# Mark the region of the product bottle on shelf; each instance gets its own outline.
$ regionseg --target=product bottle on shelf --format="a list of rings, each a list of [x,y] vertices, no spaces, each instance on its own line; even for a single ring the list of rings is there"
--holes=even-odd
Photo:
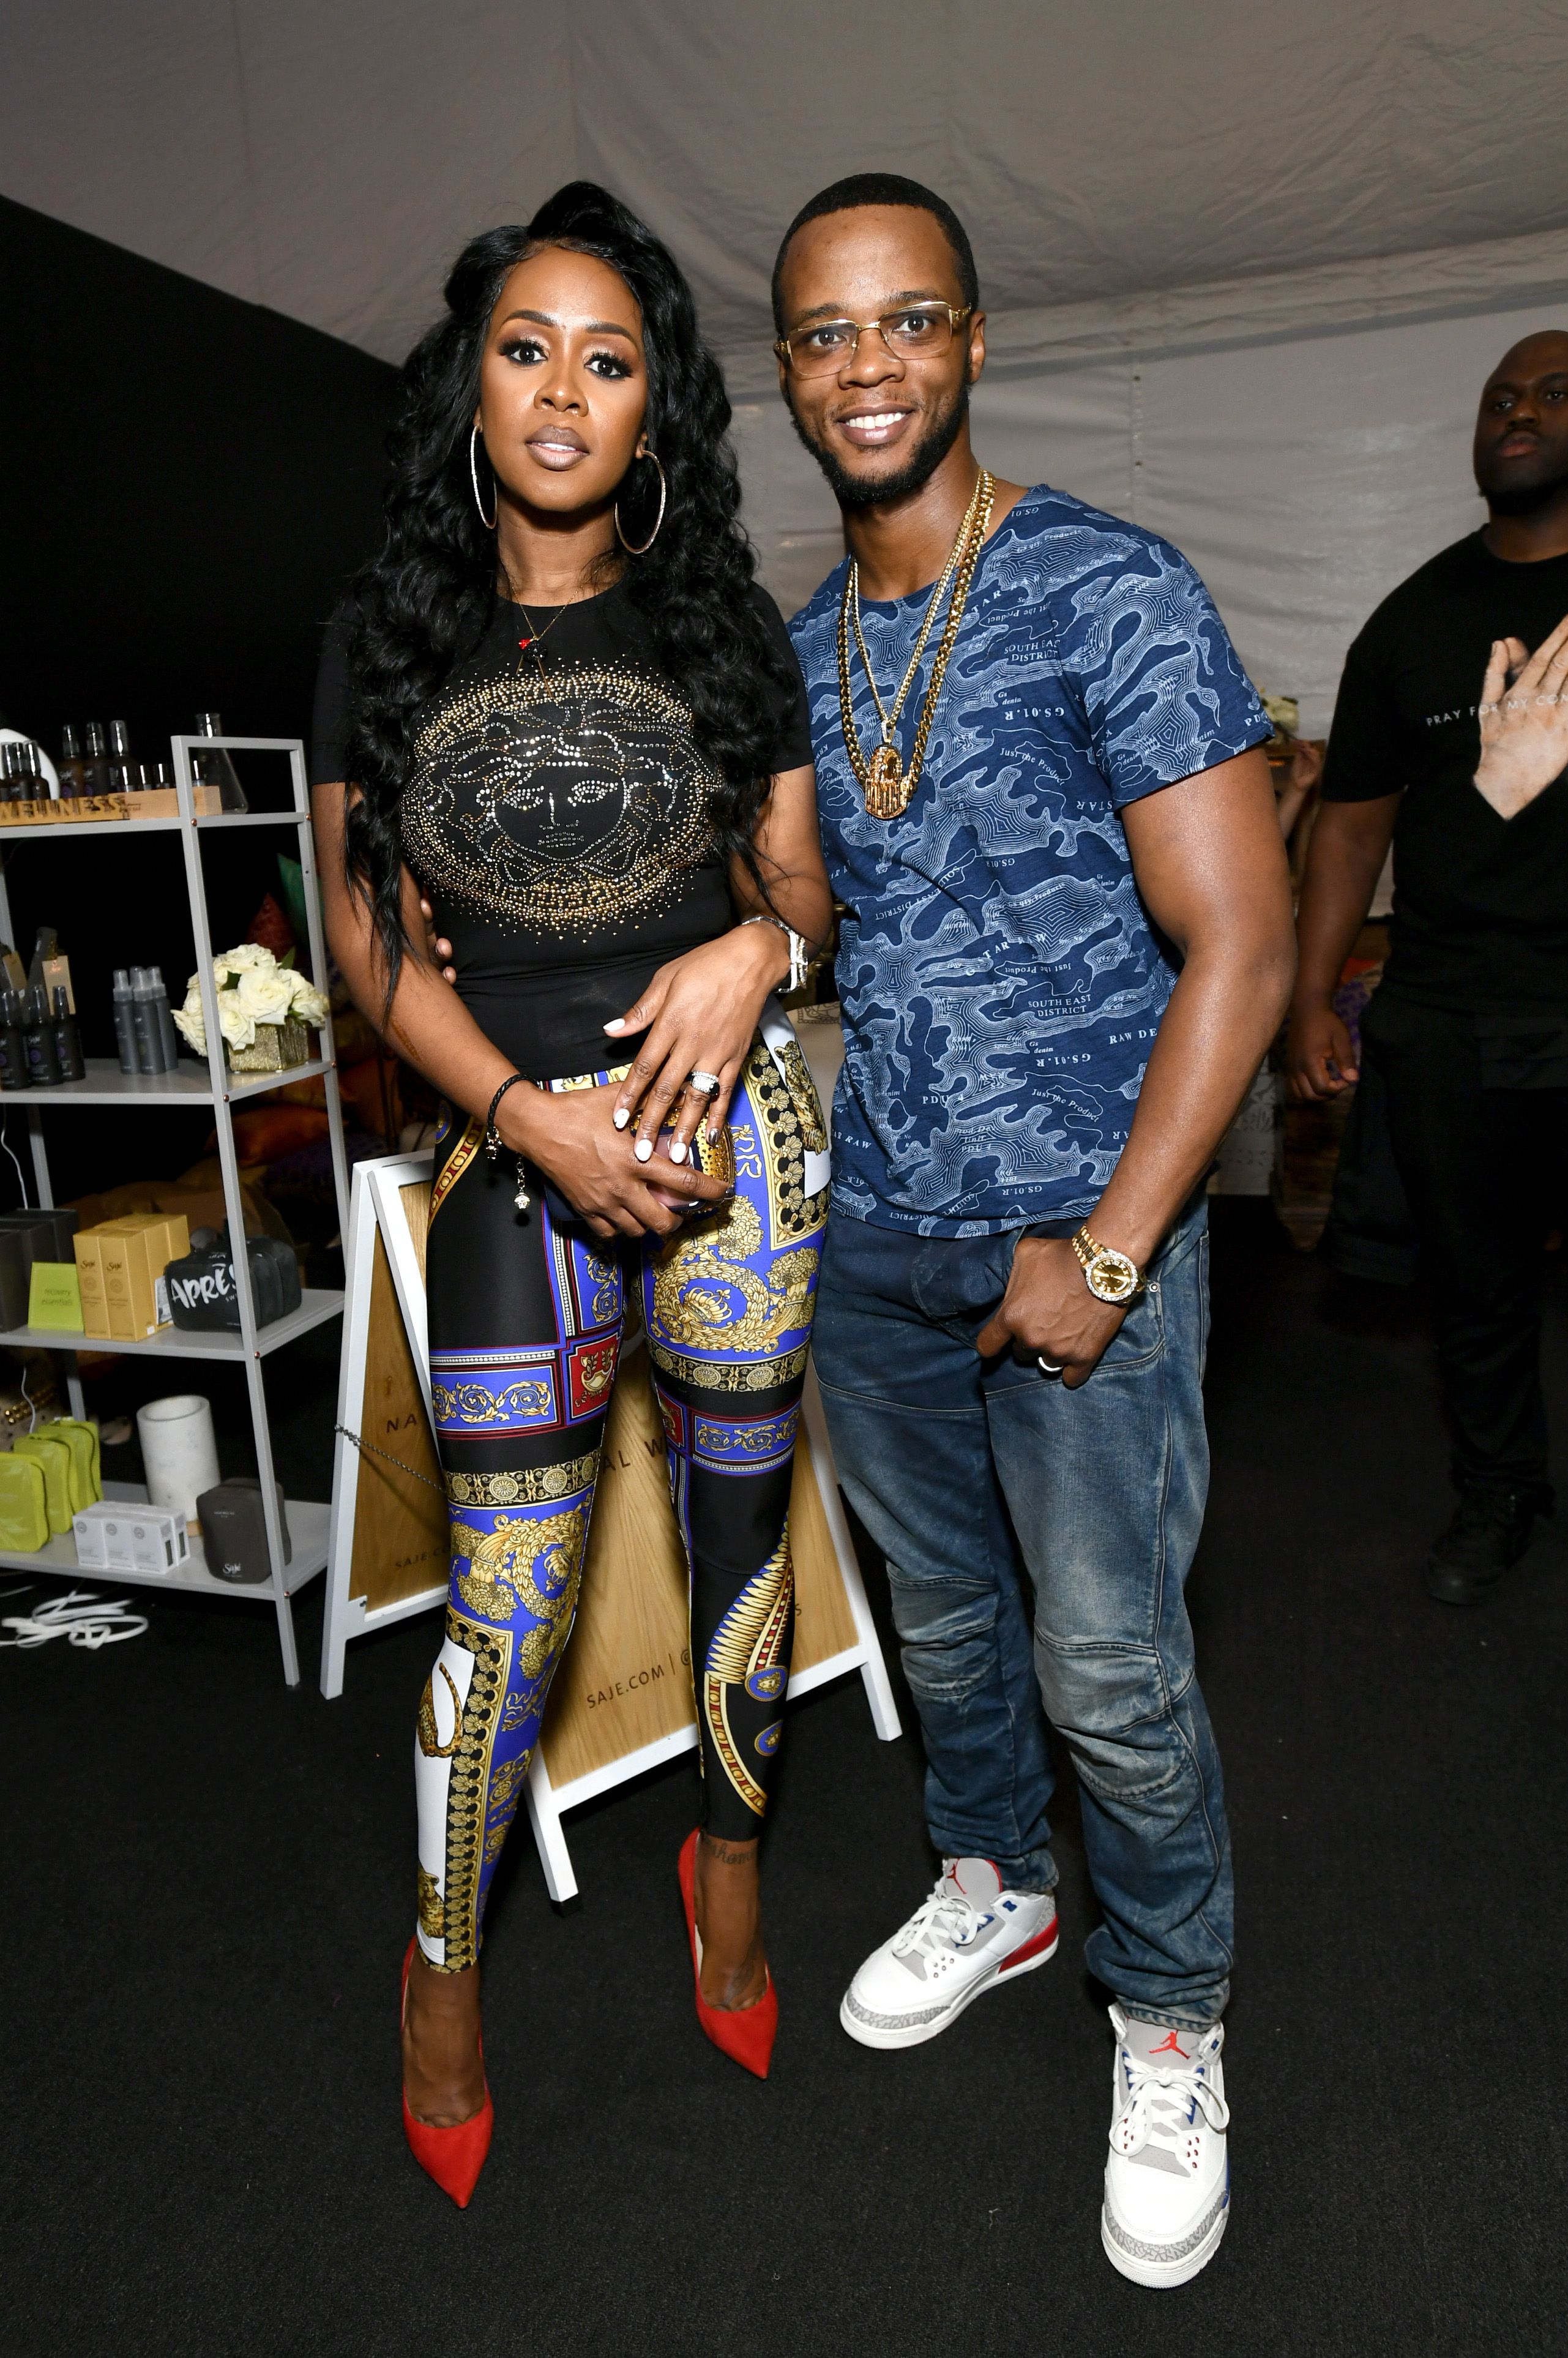
[[[29,1081],[35,1086],[57,1086],[62,1078],[51,1022],[42,985],[34,985],[27,991],[24,1011],[24,1033]]]
[[[154,989],[152,1002],[158,1032],[164,1071],[173,1072],[178,1069],[179,1041],[173,1022],[171,1008],[160,968],[148,969]]]
[[[218,789],[223,813],[245,813],[249,806],[228,752],[218,748],[210,752],[192,748],[191,758],[194,781]],[[196,731],[205,737],[220,737],[222,733],[221,714],[213,711],[196,714]]]
[[[114,969],[113,1011],[120,1069],[123,1073],[135,1074],[139,1068],[133,1011],[133,987],[129,971],[124,968]]]
[[[56,985],[53,991],[53,1008],[52,1029],[55,1049],[62,1078],[68,1082],[85,1079],[86,1071],[77,1022],[70,1011],[68,995],[63,985]]]
[[[27,1087],[29,1080],[26,1041],[21,1022],[21,1007],[17,993],[7,988],[0,996],[0,1087],[8,1092]]]
[[[118,793],[132,791],[139,782],[139,774],[132,759],[128,726],[124,719],[114,719],[109,723],[109,791]]]
[[[44,801],[51,799],[50,788],[38,765],[37,746],[30,741],[8,741],[7,750],[14,757],[15,781],[13,790],[14,798]]]
[[[100,795],[108,791],[109,770],[103,723],[90,721],[85,724],[85,759],[83,764],[83,782],[81,791],[88,795]]]
[[[8,802],[49,800],[49,785],[37,769],[35,750],[29,741],[7,739],[0,749],[0,792]]]
[[[150,970],[138,966],[132,969],[132,1012],[138,1071],[145,1075],[158,1075],[165,1069]]]
[[[85,771],[78,732],[73,725],[66,724],[62,730],[60,757],[57,766],[61,798],[76,799],[85,792]]]

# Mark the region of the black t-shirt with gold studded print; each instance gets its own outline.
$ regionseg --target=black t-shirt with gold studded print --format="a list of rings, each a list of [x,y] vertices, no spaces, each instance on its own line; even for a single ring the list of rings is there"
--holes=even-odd
[[[606,1068],[612,1057],[603,1023],[626,1011],[661,965],[726,931],[734,921],[724,860],[716,844],[708,805],[718,774],[693,742],[687,707],[658,668],[646,620],[621,584],[558,611],[500,601],[480,646],[417,713],[403,808],[404,855],[451,942],[460,993],[487,1036],[530,1078],[555,1078]],[[328,633],[317,687],[312,780],[342,780],[350,690],[341,631],[336,623]],[[773,600],[755,587],[750,595],[798,687],[792,707],[780,710],[773,772],[801,767],[812,760],[805,696],[792,646]],[[758,697],[780,702],[773,683],[759,678]],[[614,1061],[625,1059],[624,1039],[613,1043]]]

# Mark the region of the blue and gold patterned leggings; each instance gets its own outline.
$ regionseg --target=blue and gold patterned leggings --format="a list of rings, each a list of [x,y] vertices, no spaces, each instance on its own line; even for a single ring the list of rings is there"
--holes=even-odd
[[[703,1824],[731,1841],[758,1833],[780,1737],[793,1628],[793,1575],[786,1523],[794,1447],[826,1210],[827,1141],[817,1100],[793,1032],[770,1010],[731,1103],[726,1133],[702,1154],[704,1167],[733,1178],[734,1196],[665,1240],[614,1246],[553,1218],[540,1190],[520,1215],[511,1156],[493,1165],[482,1152],[482,1124],[439,1135],[427,1261],[432,1395],[450,1517],[452,1563],[444,1639],[419,1704],[416,1759],[418,1813],[418,1940],[436,1970],[462,1971],[477,1959],[488,1888],[519,1801],[553,1673],[571,1628],[629,1283],[637,1283],[689,1576],[690,1648],[703,1778]],[[557,1089],[604,1082],[601,1074],[548,1084]]]

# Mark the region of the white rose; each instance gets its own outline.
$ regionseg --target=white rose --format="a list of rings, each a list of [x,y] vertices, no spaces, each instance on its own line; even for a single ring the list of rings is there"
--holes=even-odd
[[[295,973],[290,979],[293,986],[292,1011],[295,1020],[319,1031],[326,1025],[329,1014],[329,1003],[326,996],[301,975]]]
[[[221,993],[221,1003],[228,999],[236,1001],[253,1023],[281,1023],[288,1018],[294,997],[291,976],[286,971],[277,969],[276,963],[269,968],[255,967],[242,971],[235,989]]]
[[[214,969],[221,985],[225,971],[241,972],[250,969],[275,969],[276,966],[275,953],[259,944],[244,943],[222,954],[214,959]]]
[[[233,1047],[250,1047],[254,1042],[256,1025],[255,1019],[241,1003],[241,993],[237,990],[221,990],[218,995],[218,1007],[221,1030],[224,1039]]]
[[[198,1055],[206,1056],[207,1047],[204,1021],[197,979],[193,977],[189,987],[187,999],[183,1006],[173,1013],[173,1022]]]

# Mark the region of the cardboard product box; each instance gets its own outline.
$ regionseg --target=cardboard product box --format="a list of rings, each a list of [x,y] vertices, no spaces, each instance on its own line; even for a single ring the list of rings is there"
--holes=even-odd
[[[27,1325],[30,1277],[30,1263],[23,1236],[16,1230],[0,1229],[0,1325],[8,1330]]]
[[[124,1219],[105,1224],[99,1231],[103,1298],[110,1336],[131,1341],[146,1339],[169,1322],[169,1307],[162,1274],[170,1260],[185,1257],[189,1251],[189,1229],[184,1217],[151,1213],[129,1215]]]
[[[79,1565],[85,1568],[130,1570],[164,1574],[190,1559],[185,1516],[180,1511],[129,1503],[104,1501],[81,1509],[71,1519]]]
[[[84,1332],[81,1288],[75,1259],[68,1262],[35,1261],[30,1273],[28,1325],[34,1328],[79,1333]]]
[[[46,1211],[15,1213],[0,1217],[0,1317],[6,1328],[25,1326],[27,1323],[31,1267],[36,1260],[54,1261],[59,1259],[55,1215]]]
[[[102,1266],[102,1237],[97,1228],[79,1232],[72,1240],[81,1290],[83,1332],[90,1336],[107,1339],[110,1334]]]
[[[52,1232],[52,1241],[46,1250],[34,1246],[34,1257],[54,1261],[69,1260],[71,1257],[72,1242],[80,1223],[75,1208],[56,1206],[0,1214],[0,1229],[14,1228],[27,1232],[47,1225]]]

